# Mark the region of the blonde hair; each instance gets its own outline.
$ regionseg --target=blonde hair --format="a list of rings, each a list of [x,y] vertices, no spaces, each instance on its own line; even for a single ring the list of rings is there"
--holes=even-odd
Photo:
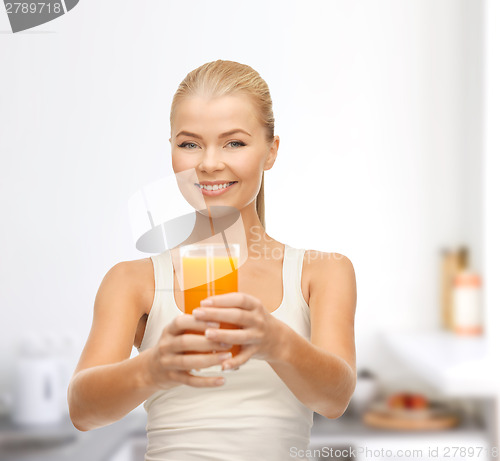
[[[266,130],[266,141],[271,144],[274,139],[274,118],[270,93],[267,83],[262,78],[252,67],[237,62],[225,60],[219,60],[206,63],[190,72],[180,84],[173,98],[170,116],[170,123],[172,127],[176,107],[183,97],[190,96],[199,96],[218,97],[227,95],[242,94],[249,96],[255,106],[258,118]],[[264,179],[264,171],[262,172],[261,186],[256,199],[256,211],[262,225],[265,229]]]

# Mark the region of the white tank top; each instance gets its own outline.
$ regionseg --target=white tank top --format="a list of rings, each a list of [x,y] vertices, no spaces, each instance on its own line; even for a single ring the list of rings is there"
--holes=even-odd
[[[309,459],[296,456],[300,451],[308,448],[314,412],[299,401],[265,360],[250,359],[237,370],[224,374],[226,382],[223,386],[212,388],[197,388],[182,384],[171,389],[158,391],[150,396],[143,405],[147,413],[147,426],[148,443],[145,461],[172,461],[197,460],[225,461],[288,460],[293,453],[295,459]],[[154,300],[148,317],[142,342],[138,348],[139,353],[155,345],[158,341],[165,326],[182,313],[175,301],[173,279],[174,275],[170,252],[167,250],[151,257],[154,266],[155,288]],[[304,249],[296,249],[285,244],[282,274],[283,284],[283,297],[281,305],[272,314],[295,330],[299,334],[310,341],[310,312],[301,292],[301,278]]]

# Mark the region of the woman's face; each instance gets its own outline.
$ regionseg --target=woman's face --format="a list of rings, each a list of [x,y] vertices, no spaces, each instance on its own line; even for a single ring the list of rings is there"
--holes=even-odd
[[[184,98],[177,106],[171,129],[172,166],[175,173],[187,170],[195,171],[196,175],[189,175],[193,179],[188,186],[196,188],[197,194],[203,193],[203,198],[207,205],[227,205],[241,210],[255,200],[260,188],[262,172],[271,168],[275,160],[280,139],[276,135],[272,144],[266,143],[265,130],[256,117],[256,110],[247,95],[234,95],[214,98],[195,96]],[[226,189],[212,192],[203,191],[195,184],[212,181],[227,183],[236,182]]]

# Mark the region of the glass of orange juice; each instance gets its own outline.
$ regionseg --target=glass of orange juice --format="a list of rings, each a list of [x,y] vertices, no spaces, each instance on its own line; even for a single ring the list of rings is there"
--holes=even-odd
[[[200,307],[200,302],[210,296],[234,292],[238,292],[238,263],[240,255],[240,244],[198,243],[180,247],[181,269],[181,275],[183,283],[184,303],[184,312],[191,315],[193,310]],[[193,374],[207,375],[221,372],[221,364],[200,370],[191,370]],[[235,329],[240,327],[230,323],[220,322],[220,328]],[[241,345],[233,345],[230,351],[234,357],[240,352]],[[203,334],[203,332],[195,331],[187,331],[187,333],[198,334]],[[192,351],[187,353],[201,353]]]

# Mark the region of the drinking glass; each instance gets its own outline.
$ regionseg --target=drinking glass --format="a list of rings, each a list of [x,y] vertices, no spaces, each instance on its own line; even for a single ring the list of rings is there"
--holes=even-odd
[[[200,302],[208,297],[238,291],[238,262],[240,255],[240,244],[231,244],[197,243],[180,247],[181,269],[181,274],[184,290],[184,312],[191,315],[194,309],[200,307]],[[194,374],[207,375],[222,372],[221,365],[217,365],[199,370],[190,370]],[[224,322],[220,322],[220,329],[238,329],[237,325]],[[233,345],[229,351],[232,352],[233,357],[240,352],[241,345]],[[186,333],[199,334],[205,334],[202,332],[190,330]],[[192,351],[185,353],[204,353]]]

